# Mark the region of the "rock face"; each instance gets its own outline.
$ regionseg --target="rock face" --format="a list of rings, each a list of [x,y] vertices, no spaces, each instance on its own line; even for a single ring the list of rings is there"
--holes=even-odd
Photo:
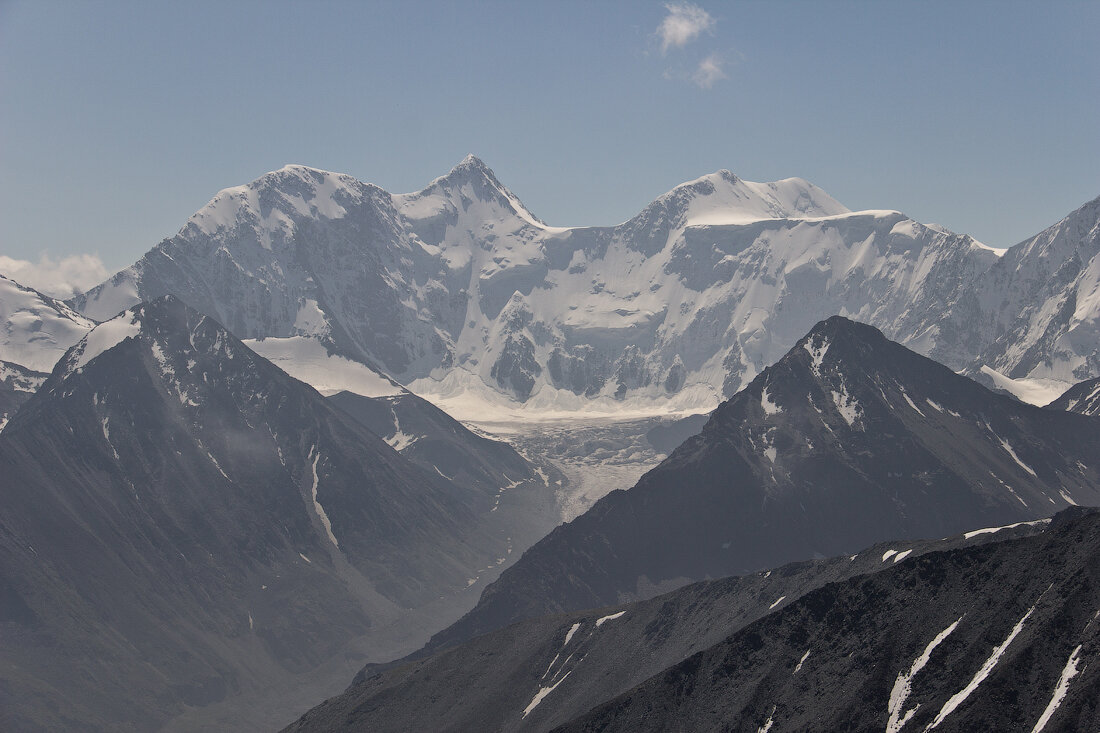
[[[213,320],[168,296],[128,310],[92,330],[66,353],[49,377],[0,434],[0,503],[0,626],[5,664],[0,672],[0,708],[10,729],[154,729],[177,714],[222,704],[220,723],[192,720],[191,727],[268,728],[283,723],[312,699],[334,692],[368,658],[388,658],[421,645],[429,633],[472,606],[478,587],[507,563],[512,547],[507,502],[531,498],[533,490],[520,486],[501,498],[500,487],[457,483],[411,462],[313,390],[260,358]]]
[[[548,460],[530,461],[509,444],[476,434],[427,401],[407,391],[395,395],[371,398],[345,391],[325,398],[376,434],[411,462],[458,485],[474,489],[494,498],[489,510],[497,523],[497,530],[504,533],[507,545],[504,558],[495,558],[491,566],[478,573],[479,587],[495,577],[507,565],[561,522],[562,512],[558,495],[568,483],[564,474]]]
[[[526,618],[644,598],[692,580],[746,573],[800,559],[849,553],[890,538],[942,537],[976,527],[1033,520],[1073,504],[1100,505],[1100,434],[1092,417],[1032,407],[999,395],[889,340],[873,328],[837,316],[820,323],[783,358],[715,411],[700,434],[689,439],[628,491],[614,491],[573,522],[556,529],[488,587],[473,612],[434,638],[427,650],[446,646]]]
[[[138,301],[169,293],[222,321],[240,338],[316,339],[333,353],[375,366],[448,409],[448,402],[555,410],[710,410],[782,356],[819,318],[836,312],[874,325],[896,340],[956,368],[977,370],[986,363],[1012,374],[1032,374],[1032,366],[1057,356],[1075,373],[1100,372],[1086,352],[1095,347],[1086,334],[1100,309],[1089,288],[1095,245],[1095,201],[1043,235],[1003,254],[970,239],[889,211],[852,212],[801,178],[754,184],[724,170],[678,186],[628,221],[613,227],[556,228],[539,221],[477,158],[470,157],[421,192],[396,195],[346,176],[293,165],[220,193],[179,231],[109,281],[72,301],[74,307],[93,318],[105,318]],[[1038,303],[1062,303],[1063,326],[1020,330]]]
[[[19,407],[28,400],[41,383],[45,381],[47,374],[29,369],[21,365],[5,361],[0,361],[0,431]]]
[[[910,563],[944,551],[1035,535],[1051,528],[1050,519],[1027,524],[972,532],[942,540],[892,543],[871,547],[855,555],[792,564],[760,573],[692,584],[647,601],[530,620],[473,639],[460,646],[412,663],[365,670],[343,694],[329,700],[304,715],[287,731],[337,731],[368,727],[371,731],[442,730],[547,731],[567,723],[755,623],[783,610],[824,586],[891,569],[900,562]],[[874,601],[891,605],[894,593]],[[818,648],[813,654],[827,654],[829,650]]]
[[[1047,406],[1050,409],[1062,410],[1095,416],[1100,415],[1100,377],[1076,384]]]

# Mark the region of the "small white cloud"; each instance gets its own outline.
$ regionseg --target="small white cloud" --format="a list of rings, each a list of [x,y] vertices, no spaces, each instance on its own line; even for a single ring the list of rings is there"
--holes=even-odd
[[[660,38],[662,55],[666,53],[671,48],[679,48],[684,46],[704,32],[709,30],[715,25],[715,21],[707,11],[698,6],[691,3],[666,3],[668,14],[662,21],[657,30],[657,34]]]
[[[12,258],[4,255],[0,255],[0,273],[21,284],[35,289],[49,296],[61,299],[65,299],[101,283],[111,274],[97,255],[89,254],[73,255],[56,260],[43,253],[37,262]]]
[[[693,73],[691,77],[693,82],[701,88],[708,89],[712,87],[715,82],[727,78],[727,76],[723,68],[724,62],[718,54],[712,54],[701,61],[698,67]]]

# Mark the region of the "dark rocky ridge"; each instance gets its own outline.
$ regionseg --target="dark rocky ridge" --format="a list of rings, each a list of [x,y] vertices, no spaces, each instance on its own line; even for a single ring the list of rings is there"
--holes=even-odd
[[[852,556],[794,563],[763,573],[695,583],[650,600],[598,610],[528,620],[474,639],[423,660],[359,676],[348,690],[306,714],[286,731],[333,731],[367,729],[374,731],[437,730],[545,731],[568,722],[765,617],[823,586],[891,568],[899,551],[907,563],[928,553],[1028,536],[1047,530],[1049,519],[1026,525],[942,540],[892,543],[876,546]],[[536,694],[553,685],[552,694],[525,714]],[[616,615],[598,625],[597,620]]]
[[[947,731],[1032,730],[1045,718],[1043,731],[1100,730],[1100,514],[1072,511],[1058,517],[1049,532],[1030,538],[924,555],[881,572],[825,586],[702,651],[555,731],[663,731],[667,730],[802,731],[935,729]],[[1063,699],[1054,704],[1062,682],[1066,682]],[[917,664],[927,654],[926,667]]]
[[[1054,401],[1046,406],[1050,409],[1069,411],[1087,415],[1100,416],[1100,377],[1078,383],[1069,389]]]

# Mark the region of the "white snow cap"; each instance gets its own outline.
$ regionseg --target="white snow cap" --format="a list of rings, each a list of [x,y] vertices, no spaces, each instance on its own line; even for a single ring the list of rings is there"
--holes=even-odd
[[[795,219],[816,218],[848,214],[850,210],[813,184],[801,178],[791,178],[765,183],[747,181],[739,178],[728,170],[724,169],[681,184],[657,199],[654,206],[682,199],[684,223],[689,226],[738,225],[766,219]]]
[[[74,348],[68,357],[67,374],[80,370],[97,357],[121,343],[125,340],[136,336],[140,333],[141,327],[136,310],[132,309],[122,313],[110,320],[100,324],[90,331]]]

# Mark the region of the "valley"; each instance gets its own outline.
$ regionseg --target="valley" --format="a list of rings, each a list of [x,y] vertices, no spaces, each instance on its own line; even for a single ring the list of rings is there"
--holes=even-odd
[[[568,480],[553,492],[561,512],[561,521],[568,522],[585,512],[591,505],[611,491],[632,487],[644,473],[657,465],[664,456],[646,438],[646,433],[655,426],[668,422],[673,418],[654,417],[646,419],[595,418],[566,420],[491,422],[476,422],[469,425],[510,444],[528,458],[549,461],[558,467]]]

